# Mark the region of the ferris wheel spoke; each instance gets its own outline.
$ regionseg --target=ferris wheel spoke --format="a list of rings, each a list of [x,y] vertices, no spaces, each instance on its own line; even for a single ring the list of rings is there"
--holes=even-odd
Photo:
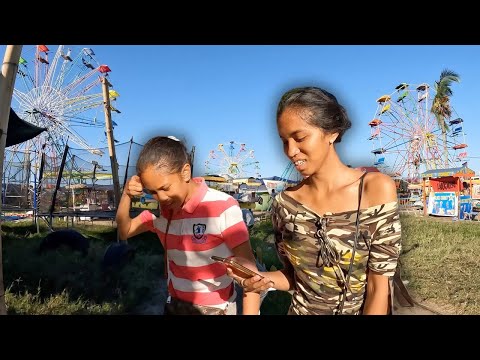
[[[395,120],[397,123],[401,124],[405,124],[406,126],[411,125],[409,126],[414,126],[415,124],[411,117],[409,116],[412,115],[408,112],[402,111],[397,111],[398,106],[393,106],[391,111],[391,115]],[[405,120],[400,120],[403,119]]]
[[[21,107],[28,108],[32,102],[32,99],[29,98],[28,95],[15,89],[14,88],[13,94],[13,98],[18,102]]]
[[[96,94],[87,97],[85,96],[69,99],[66,103],[64,109],[64,114],[70,116],[74,116],[85,111],[85,110],[95,108],[103,105],[103,101],[99,101],[102,95]]]
[[[83,95],[88,91],[96,86],[101,84],[101,78],[99,75],[97,78],[90,83],[86,85],[83,88],[77,89],[76,93],[75,91],[71,92],[70,96],[74,97],[78,97]],[[101,93],[97,94],[97,95],[101,97],[102,95]]]
[[[46,74],[44,79],[43,86],[48,87],[50,87],[53,78],[53,74],[55,73],[59,58],[60,58],[60,54],[63,48],[63,45],[60,45],[55,54],[53,59],[48,67]]]
[[[33,78],[28,69],[26,65],[23,65],[25,66],[19,68],[17,72],[21,76],[22,82],[25,88],[30,88],[32,87],[34,82]]]
[[[70,141],[78,145],[82,148],[89,151],[94,150],[96,150],[87,143],[85,139],[84,139],[70,127],[65,126],[65,124],[61,122],[60,121],[57,125],[56,132],[60,134],[67,135]]]
[[[87,80],[93,76],[96,75],[99,69],[95,68],[84,75],[76,79],[70,84],[61,90],[61,93],[66,96],[69,96],[77,87],[81,85]],[[95,79],[96,83],[97,79]]]
[[[78,72],[72,77],[77,78],[82,75],[81,74],[84,67],[80,60],[82,56],[80,51],[76,56],[72,56],[70,47],[66,52],[64,47],[62,56],[63,60],[60,72],[53,86],[58,92],[63,86],[65,81],[73,72],[77,71]]]

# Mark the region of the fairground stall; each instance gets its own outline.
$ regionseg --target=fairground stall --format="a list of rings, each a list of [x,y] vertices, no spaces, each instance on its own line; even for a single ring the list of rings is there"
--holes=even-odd
[[[424,215],[444,216],[457,217],[461,219],[471,218],[472,208],[472,185],[471,178],[475,176],[475,172],[468,168],[465,163],[462,167],[428,170],[422,174],[423,201],[424,207]]]

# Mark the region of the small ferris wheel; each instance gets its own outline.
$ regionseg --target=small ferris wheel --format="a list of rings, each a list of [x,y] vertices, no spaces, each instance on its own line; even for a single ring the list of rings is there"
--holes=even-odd
[[[224,143],[218,144],[217,148],[210,150],[207,160],[205,162],[205,173],[219,175],[231,179],[250,177],[260,178],[260,166],[254,155],[254,150],[249,148],[246,144],[233,141],[228,142],[230,143]]]

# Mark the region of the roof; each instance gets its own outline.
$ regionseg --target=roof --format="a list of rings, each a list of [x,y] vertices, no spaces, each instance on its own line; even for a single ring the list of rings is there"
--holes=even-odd
[[[203,175],[205,176],[201,176],[206,182],[210,181],[215,182],[226,182],[227,180],[225,178],[218,175]]]
[[[422,178],[438,178],[451,176],[458,177],[470,177],[475,176],[475,172],[471,169],[466,166],[461,166],[463,167],[448,168],[442,169],[434,169],[426,171],[425,172],[421,174]]]
[[[366,172],[380,172],[378,168],[374,166],[360,166],[362,167],[357,167],[356,169]]]
[[[68,185],[63,188],[68,189],[84,189],[100,191],[113,191],[114,189],[113,185],[111,184],[94,184],[96,185],[90,184],[71,184],[73,185]]]

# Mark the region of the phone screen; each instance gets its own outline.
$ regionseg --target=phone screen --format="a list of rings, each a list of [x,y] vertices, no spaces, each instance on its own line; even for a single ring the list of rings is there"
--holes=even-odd
[[[249,269],[234,261],[230,259],[220,257],[216,256],[211,256],[212,260],[214,260],[218,262],[221,262],[230,267],[231,267],[234,272],[246,278],[249,278],[257,275],[263,278],[263,276]]]

